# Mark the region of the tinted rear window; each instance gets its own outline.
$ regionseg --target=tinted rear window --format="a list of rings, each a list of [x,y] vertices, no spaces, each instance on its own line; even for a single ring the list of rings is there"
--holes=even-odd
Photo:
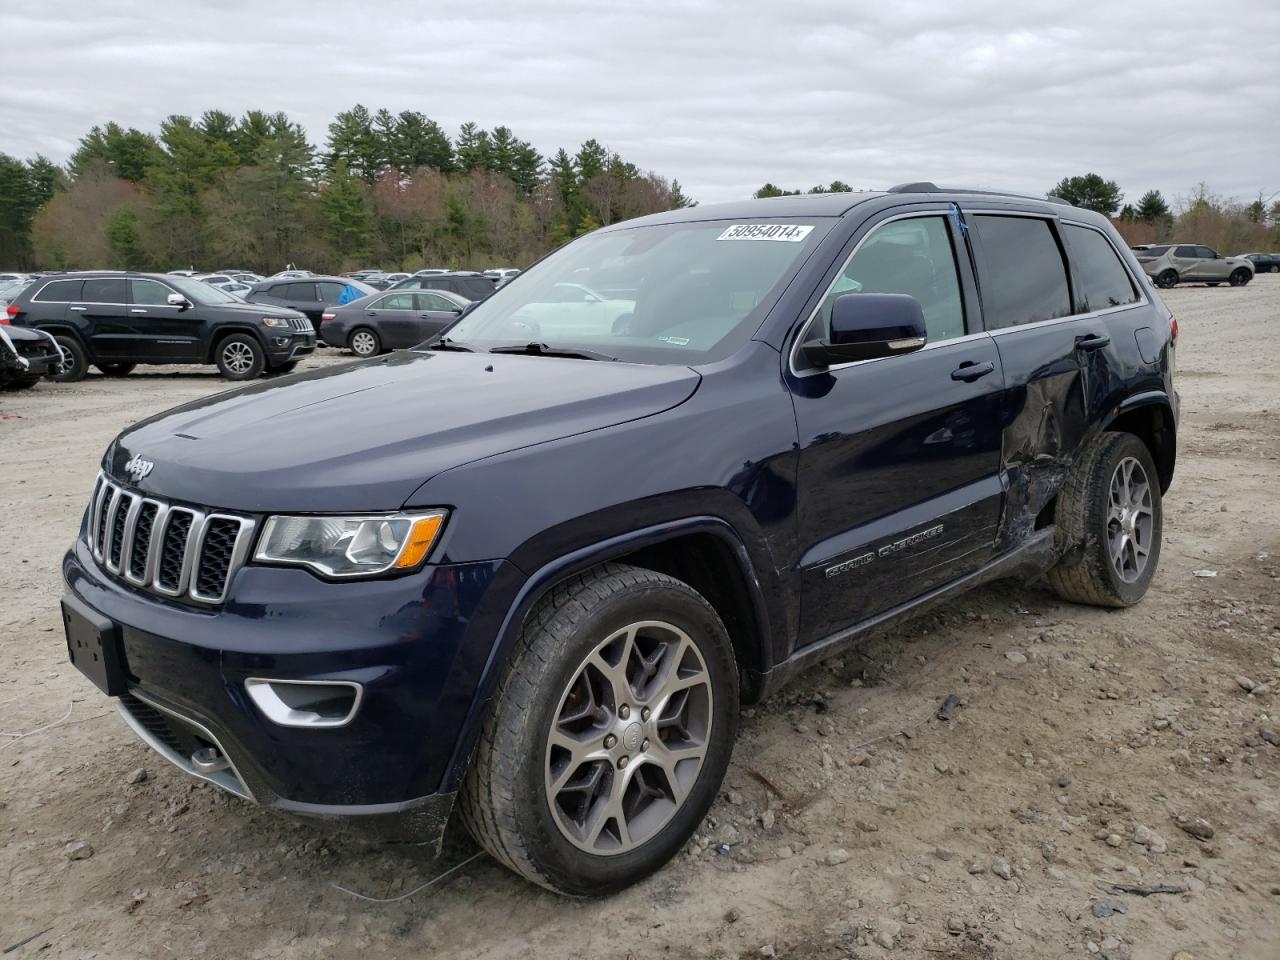
[[[98,303],[121,304],[126,303],[126,281],[122,278],[109,278],[105,279],[90,279],[85,281],[82,296],[83,302]]]
[[[35,295],[34,299],[43,302],[57,302],[64,303],[80,301],[84,280],[54,280],[45,286]]]
[[[1087,301],[1081,309],[1100,310],[1136,302],[1138,298],[1128,273],[1111,244],[1100,231],[1082,226],[1064,225],[1062,229],[1071,249],[1077,270],[1076,275],[1077,287]]]
[[[315,284],[311,282],[295,282],[284,285],[283,293],[277,287],[277,295],[300,301],[316,301]]]
[[[983,308],[987,329],[997,329],[1067,316],[1072,312],[1066,269],[1058,243],[1047,220],[1030,217],[979,215],[975,219],[987,269],[982,279]]]

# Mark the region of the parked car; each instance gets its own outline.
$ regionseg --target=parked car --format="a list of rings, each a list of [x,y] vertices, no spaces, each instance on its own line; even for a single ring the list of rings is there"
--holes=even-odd
[[[6,306],[19,293],[28,286],[35,281],[31,279],[22,279],[7,281],[0,281],[0,307]]]
[[[1178,405],[1173,379],[1177,324],[1106,217],[1057,202],[915,184],[880,193],[808,195],[676,210],[605,227],[570,242],[465,315],[428,346],[206,398],[127,428],[107,449],[79,535],[64,559],[63,614],[72,662],[117,705],[137,734],[184,771],[273,809],[437,844],[454,808],[486,851],[533,882],[572,895],[603,896],[647,876],[683,848],[719,792],[735,739],[740,701],[758,702],[800,671],[878,628],[995,578],[1041,579],[1069,601],[1124,608],[1145,596],[1160,558],[1163,495],[1174,477]],[[630,312],[586,328],[527,313],[564,283],[632,293]]]
[[[354,279],[328,276],[308,276],[304,278],[270,279],[254,285],[246,296],[249,302],[286,307],[304,313],[318,329],[323,313],[332,308],[378,292],[375,288]]]
[[[1251,253],[1242,255],[1241,258],[1249,260],[1253,264],[1256,273],[1280,272],[1280,253]]]
[[[168,271],[166,275],[170,276],[174,276],[192,278],[202,275],[201,271],[191,269],[183,270],[176,270]]]
[[[28,279],[27,274],[7,272],[0,272],[0,288],[10,284],[26,280]]]
[[[1196,244],[1161,244],[1151,246],[1134,254],[1143,269],[1159,287],[1168,288],[1184,282],[1202,282],[1214,287],[1225,281],[1232,286],[1246,285],[1254,277],[1254,265],[1247,259],[1223,257],[1207,246]]]
[[[443,274],[452,272],[448,270],[437,268],[428,268],[419,270],[414,273],[414,276],[423,276]]]
[[[453,293],[472,301],[484,300],[494,292],[495,285],[493,280],[477,272],[456,271],[428,274],[415,275],[393,285],[390,290],[440,290]]]
[[[368,297],[325,312],[318,331],[321,339],[329,345],[348,348],[359,357],[374,356],[388,350],[413,347],[433,337],[458,317],[471,301],[447,291],[398,292],[394,291],[375,297]]]
[[[512,268],[496,268],[483,271],[484,275],[495,281],[500,285],[508,281],[517,275],[522,271]]]
[[[293,369],[299,358],[314,351],[315,337],[310,320],[296,311],[250,305],[210,285],[188,277],[169,274],[88,272],[47,279],[29,286],[5,309],[12,325],[44,330],[55,336],[63,361],[53,379],[65,382],[81,381],[91,364],[108,376],[125,376],[139,364],[216,364],[223,378],[248,381],[266,372],[285,373]]]
[[[22,390],[32,388],[43,378],[57,373],[61,363],[61,354],[56,341],[52,336],[42,331],[9,325],[7,316],[0,316],[0,390]]]

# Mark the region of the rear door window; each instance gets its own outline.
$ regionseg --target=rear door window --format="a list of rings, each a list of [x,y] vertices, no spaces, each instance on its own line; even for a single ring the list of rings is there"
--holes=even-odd
[[[1070,246],[1074,262],[1077,287],[1085,299],[1082,309],[1090,311],[1102,310],[1136,302],[1138,297],[1128,272],[1108,239],[1098,230],[1066,223],[1063,227],[1064,235]]]
[[[977,215],[974,219],[986,267],[981,283],[984,315],[987,329],[999,329],[1069,316],[1072,311],[1066,268],[1061,249],[1049,221],[1038,217],[987,215]]]
[[[126,280],[122,278],[104,278],[102,279],[89,279],[85,281],[81,300],[88,303],[115,304],[123,305],[126,301]]]
[[[62,280],[52,281],[39,290],[33,299],[40,302],[70,303],[80,301],[84,280]]]
[[[293,282],[285,286],[285,292],[280,295],[287,299],[297,301],[312,302],[317,300],[316,291],[316,285],[312,282]]]

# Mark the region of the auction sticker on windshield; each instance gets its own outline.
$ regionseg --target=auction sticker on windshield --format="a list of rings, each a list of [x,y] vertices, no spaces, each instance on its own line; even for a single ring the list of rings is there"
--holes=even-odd
[[[771,223],[760,223],[756,224],[734,224],[725,229],[723,233],[717,237],[717,241],[734,240],[747,240],[797,242],[802,241],[814,228],[810,225],[781,224]]]

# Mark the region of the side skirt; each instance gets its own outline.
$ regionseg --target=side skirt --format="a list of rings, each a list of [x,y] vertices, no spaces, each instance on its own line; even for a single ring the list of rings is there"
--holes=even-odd
[[[897,621],[918,615],[972,588],[1000,579],[1021,578],[1028,581],[1050,569],[1058,559],[1054,546],[1055,527],[1050,526],[1037,531],[1021,545],[971,573],[805,647],[760,677],[760,700],[768,696],[805,669],[835,654],[843,647]]]

